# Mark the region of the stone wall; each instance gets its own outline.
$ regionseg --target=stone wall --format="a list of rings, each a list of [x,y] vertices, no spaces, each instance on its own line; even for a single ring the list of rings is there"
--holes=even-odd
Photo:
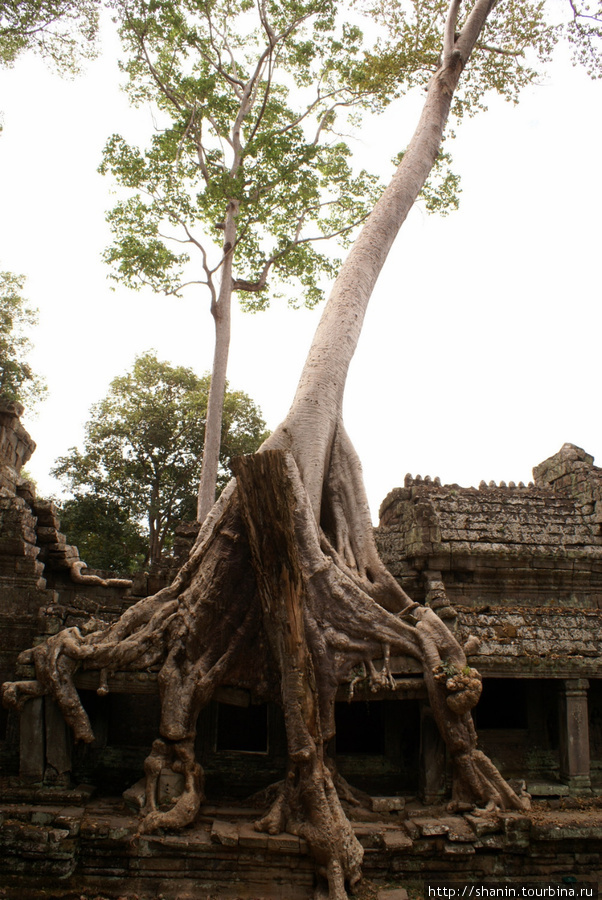
[[[38,610],[44,604],[53,602],[54,594],[48,590],[43,574],[44,566],[38,559],[40,551],[36,536],[36,519],[29,503],[33,488],[21,477],[21,471],[35,450],[35,444],[21,424],[19,418],[24,410],[19,404],[0,398],[0,682],[14,678],[16,658],[23,649],[32,645],[37,628]],[[17,753],[17,722],[2,709],[0,713],[0,763],[14,765]]]
[[[539,483],[525,485],[481,483],[479,488],[462,488],[457,484],[443,485],[436,479],[406,476],[404,488],[393,489],[382,504],[376,538],[381,556],[394,575],[415,599],[424,600],[428,589],[428,572],[444,572],[447,595],[452,602],[477,607],[491,604],[508,606],[523,605],[602,608],[602,537],[598,501],[590,499],[602,491],[599,470],[578,458],[584,452],[566,444],[559,455],[541,466],[557,480],[549,483],[538,473]],[[572,463],[587,468],[567,471]]]
[[[105,579],[87,569],[75,546],[70,546],[61,530],[56,506],[50,501],[37,498],[34,486],[23,477],[22,470],[36,446],[20,422],[21,405],[0,399],[0,682],[13,680],[16,676],[33,677],[31,667],[18,665],[17,659],[20,653],[65,627],[82,626],[93,616],[110,621],[118,617],[134,600],[131,581],[122,579]],[[20,745],[39,736],[52,721],[60,731],[63,723],[53,715],[49,702],[37,701],[37,707],[45,711],[36,726],[30,717],[21,730],[16,716],[0,708],[0,762],[5,773],[19,771]],[[47,761],[35,754],[30,760],[29,776],[40,779],[48,773]]]
[[[314,895],[314,866],[304,839],[288,833],[270,835],[253,830],[252,823],[261,810],[250,806],[202,807],[198,822],[181,835],[138,835],[138,819],[113,802],[87,798],[74,792],[51,805],[1,804],[0,873],[4,895],[9,900],[41,900],[48,897],[130,897],[151,900],[161,897],[191,900],[202,896],[272,900],[307,900]],[[352,825],[364,851],[363,876],[373,881],[365,896],[384,898],[387,894],[378,892],[378,886],[414,888],[414,896],[425,897],[425,884],[490,886],[515,885],[588,885],[598,889],[602,843],[602,812],[598,809],[552,809],[544,804],[531,814],[476,812],[451,814],[443,808],[424,808],[415,802],[395,804],[393,798],[374,798],[374,812],[356,816]]]
[[[383,560],[411,597],[434,606],[451,603],[456,612],[455,629],[461,643],[472,637],[479,639],[468,660],[486,678],[504,687],[496,699],[500,728],[490,722],[480,733],[481,742],[506,774],[522,775],[534,790],[558,790],[560,785],[578,791],[601,788],[602,754],[599,740],[589,742],[589,728],[597,728],[602,667],[602,471],[584,450],[566,443],[558,453],[534,468],[534,483],[481,483],[479,488],[442,485],[439,479],[406,476],[404,487],[393,490],[383,502],[376,540]],[[545,694],[550,713],[542,719],[534,702],[529,704],[528,722],[502,726],[506,713],[535,691]],[[476,713],[477,725],[490,700],[485,692]],[[550,782],[547,786],[533,781],[543,778]]]

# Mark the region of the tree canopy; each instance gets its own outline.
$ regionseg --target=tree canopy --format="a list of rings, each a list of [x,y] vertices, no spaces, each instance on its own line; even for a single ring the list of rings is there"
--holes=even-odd
[[[192,285],[204,287],[215,325],[216,340],[198,509],[201,522],[215,499],[222,408],[230,339],[231,293],[238,292],[246,309],[259,310],[268,304],[268,278],[288,289],[290,302],[312,306],[322,297],[322,279],[336,274],[336,261],[319,247],[330,237],[345,243],[354,227],[365,218],[375,199],[376,180],[365,172],[353,173],[349,148],[335,130],[337,108],[359,106],[362,94],[343,69],[357,64],[361,34],[352,25],[335,28],[336,4],[331,0],[275,4],[220,0],[204,3],[187,0],[124,0],[117,5],[126,57],[127,88],[134,103],[151,102],[157,109],[157,131],[144,152],[115,134],[106,145],[101,172],[110,173],[128,193],[107,216],[116,239],[105,255],[116,277],[135,289],[144,284],[173,295]]]
[[[129,193],[108,216],[116,240],[105,255],[116,276],[135,289],[144,283],[171,294],[190,284],[205,285],[214,300],[227,256],[233,254],[232,289],[241,293],[243,306],[256,311],[269,304],[268,277],[273,271],[280,291],[289,283],[288,298],[294,304],[314,305],[323,295],[321,276],[332,276],[336,265],[329,253],[320,250],[320,242],[330,236],[343,239],[365,217],[375,199],[375,179],[362,172],[354,175],[350,162],[351,150],[335,129],[338,112],[369,102],[347,72],[360,66],[362,34],[355,26],[337,24],[335,1],[254,5],[238,0],[215,0],[209,3],[175,0],[159,3],[138,0],[118,4],[128,80],[126,87],[133,102],[156,104],[158,126],[149,148],[141,151],[116,134],[108,141],[101,170],[111,174]],[[224,232],[229,204],[235,204],[235,233],[232,247],[227,247]],[[186,268],[190,253],[200,254],[194,268]]]
[[[35,373],[27,359],[28,352],[31,348],[30,330],[38,323],[37,311],[30,307],[22,294],[25,278],[5,271],[0,273],[0,394],[17,401],[30,408],[43,398],[46,392],[46,387],[42,378]]]
[[[194,519],[195,494],[203,442],[210,376],[199,377],[190,369],[158,360],[154,353],[147,352],[136,359],[131,371],[114,379],[105,398],[93,406],[86,427],[83,451],[75,448],[58,460],[53,473],[62,480],[74,496],[63,504],[62,522],[69,539],[79,547],[81,556],[93,567],[128,571],[158,562],[171,545],[176,524],[184,519]],[[229,459],[256,450],[266,436],[265,425],[258,408],[242,391],[227,391],[223,424],[220,476],[220,489],[229,480]]]
[[[99,4],[96,0],[3,0],[0,4],[0,65],[11,66],[23,52],[30,50],[38,53],[54,64],[60,72],[77,73],[81,59],[91,56],[95,51],[94,41],[98,30]]]
[[[262,310],[276,294],[285,294],[293,305],[313,306],[323,296],[324,282],[338,272],[339,262],[324,242],[330,239],[346,245],[382,190],[375,176],[354,170],[348,132],[359,127],[364,113],[381,111],[391,100],[415,88],[426,87],[439,64],[446,9],[427,0],[355,2],[350,13],[334,0],[290,0],[280,3],[216,0],[200,3],[189,0],[118,0],[116,6],[126,55],[122,65],[128,77],[127,89],[134,103],[151,103],[156,109],[154,134],[146,150],[130,144],[120,134],[110,137],[100,171],[112,174],[124,192],[108,217],[115,239],[104,255],[117,279],[136,289],[145,284],[171,295],[193,285],[204,287],[215,322],[216,342],[198,511],[201,522],[213,503],[219,446],[221,404],[228,361],[231,293],[236,292],[244,309]],[[458,88],[452,112],[457,119],[482,107],[491,89],[515,101],[520,90],[538,76],[537,61],[548,58],[556,38],[555,27],[546,21],[541,3],[502,1],[485,26],[467,80]],[[449,154],[441,149],[422,191],[428,210],[446,211],[457,205],[458,180],[449,167]]]

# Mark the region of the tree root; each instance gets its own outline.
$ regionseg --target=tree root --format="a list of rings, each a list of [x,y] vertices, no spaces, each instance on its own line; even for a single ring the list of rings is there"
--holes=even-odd
[[[307,588],[305,562],[299,551],[298,528],[307,513],[307,496],[295,493],[296,484],[290,476],[296,471],[291,459],[284,454],[274,451],[238,461],[236,466],[242,510],[263,610],[263,623],[280,676],[289,752],[289,769],[280,793],[269,812],[255,827],[271,832],[288,830],[306,840],[315,859],[318,873],[327,879],[330,900],[346,900],[345,882],[354,885],[361,877],[362,849],[344,812],[324,756],[324,739],[329,740],[332,709],[324,716],[324,704],[333,707],[336,684],[322,669],[318,670],[311,638],[317,630],[307,628],[307,616],[311,609]]]
[[[327,766],[313,753],[310,759],[291,767],[269,812],[255,823],[256,830],[272,834],[287,831],[306,840],[317,864],[317,873],[328,882],[328,900],[347,900],[346,884],[353,888],[360,880],[363,851],[342,808],[339,796]]]
[[[324,528],[319,524],[292,455],[275,449],[238,462],[238,482],[225,491],[201,531],[189,558],[171,586],[131,607],[110,627],[94,622],[89,629],[68,628],[24,655],[36,668],[36,681],[3,685],[4,703],[20,710],[29,698],[50,694],[56,699],[77,740],[92,741],[94,736],[73,682],[78,668],[99,670],[101,693],[110,689],[109,672],[160,667],[161,738],[155,741],[145,764],[146,790],[140,833],[182,828],[194,821],[203,798],[203,775],[193,753],[197,716],[218,685],[230,683],[282,702],[287,730],[290,769],[273,805],[256,827],[273,834],[286,829],[307,840],[320,874],[327,880],[330,900],[345,900],[345,885],[358,881],[363,854],[340,802],[356,803],[358,799],[329,763],[323,748],[334,734],[334,707],[338,686],[349,683],[351,691],[360,672],[377,686],[393,687],[389,655],[407,655],[421,662],[435,720],[446,743],[454,769],[454,799],[523,810],[527,799],[517,797],[477,746],[470,710],[480,694],[480,675],[467,665],[466,655],[441,618],[430,609],[413,603],[400,589],[377,557],[357,474],[346,438],[335,436],[332,454],[354,490],[348,490],[330,466],[324,481]],[[162,768],[184,775],[184,791],[170,810],[159,809],[156,799]],[[337,537],[341,521],[346,521],[345,534]]]
[[[194,744],[191,740],[170,744],[157,738],[153,743],[152,749],[144,764],[146,780],[145,804],[142,810],[144,817],[140,824],[139,833],[153,833],[160,829],[173,829],[178,830],[193,822],[204,799],[204,780],[202,768],[197,762],[194,753]],[[168,766],[173,773],[184,775],[184,788],[173,807],[167,811],[158,809],[157,800],[161,770]]]
[[[347,781],[340,773],[333,760],[325,754],[325,763],[329,770],[334,785],[340,800],[347,805],[356,809],[361,808],[372,811],[372,806],[371,797],[366,793],[351,785]]]
[[[131,579],[115,578],[104,579],[95,575],[82,574],[82,570],[87,568],[87,564],[83,561],[78,559],[70,563],[69,567],[71,580],[76,583],[106,587],[130,589],[133,583]]]
[[[12,709],[17,712],[22,712],[25,705],[29,700],[46,695],[48,692],[45,686],[37,680],[30,681],[6,682],[2,686],[2,700],[5,707]]]

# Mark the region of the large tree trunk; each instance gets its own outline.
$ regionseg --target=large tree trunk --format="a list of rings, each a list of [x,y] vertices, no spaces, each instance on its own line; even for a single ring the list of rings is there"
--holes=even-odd
[[[304,493],[295,475],[294,462],[280,451],[269,451],[263,454],[238,460],[235,468],[241,504],[263,616],[263,626],[280,679],[281,701],[286,723],[289,764],[281,793],[269,814],[259,824],[259,828],[275,833],[287,830],[306,839],[323,875],[327,878],[333,898],[345,898],[345,880],[355,883],[360,877],[363,852],[343,811],[325,759],[325,743],[333,734],[333,708],[337,682],[333,672],[322,667],[319,658],[320,642],[313,641],[317,628],[307,576],[307,560],[297,538],[299,510],[298,501],[307,505]],[[316,532],[311,515],[304,525]]]
[[[181,827],[193,821],[202,800],[202,773],[193,753],[197,717],[217,686],[226,683],[248,688],[257,699],[279,699],[285,714],[289,754],[288,770],[275,804],[256,827],[270,831],[289,830],[306,837],[333,900],[341,900],[360,874],[361,853],[338,797],[341,782],[324,750],[334,731],[334,702],[338,687],[353,680],[355,667],[364,663],[376,684],[387,684],[389,654],[408,655],[421,662],[433,712],[455,769],[455,797],[522,809],[523,805],[486,757],[478,751],[470,710],[480,696],[479,674],[467,667],[465,654],[442,620],[431,610],[411,602],[378,558],[358,459],[341,423],[343,388],[370,295],[394,238],[435,162],[456,82],[492,5],[492,0],[478,0],[454,44],[456,2],[451,12],[442,67],[432,79],[420,123],[394,179],[375,208],[342,269],[322,317],[288,416],[256,456],[238,461],[234,480],[206,517],[190,557],[170,587],[130,608],[114,626],[85,635],[75,628],[65,630],[24,655],[35,662],[37,681],[5,685],[4,702],[19,709],[28,697],[48,693],[55,697],[78,740],[91,741],[94,735],[71,680],[78,667],[115,671],[160,665],[161,725],[146,765],[147,789],[142,831]],[[165,764],[184,774],[186,787],[176,804],[167,812],[156,808],[157,775]],[[372,662],[386,660],[379,672]]]

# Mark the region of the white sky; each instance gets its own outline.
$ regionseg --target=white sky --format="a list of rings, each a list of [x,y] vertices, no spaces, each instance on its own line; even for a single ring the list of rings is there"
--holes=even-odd
[[[570,440],[602,459],[602,424],[597,402],[601,356],[600,217],[602,202],[599,156],[602,139],[602,87],[566,64],[557,63],[542,84],[527,91],[518,109],[494,100],[489,113],[463,125],[452,148],[463,189],[460,211],[443,220],[415,208],[402,230],[374,294],[347,385],[345,422],[361,457],[373,514],[390,488],[400,485],[407,471],[466,485],[492,480],[531,480],[531,468]],[[5,123],[0,142],[0,268],[27,275],[26,296],[41,312],[31,361],[48,382],[51,394],[36,418],[24,420],[39,446],[28,467],[43,495],[60,491],[48,473],[56,457],[81,440],[90,405],[104,395],[111,379],[130,367],[136,355],[153,347],[163,359],[204,372],[211,367],[213,333],[206,301],[192,295],[182,301],[110,287],[100,253],[110,240],[103,213],[111,206],[110,180],[95,173],[105,139],[113,132],[149,134],[148,112],[132,112],[119,86],[112,50],[75,81],[61,80],[35,58],[23,58],[13,70],[0,70],[0,105]],[[248,392],[259,404],[270,427],[276,426],[288,409],[320,311],[289,311],[277,306],[265,314],[234,314],[229,383]],[[400,104],[363,131],[357,152],[368,167],[389,160],[406,142],[415,122],[416,106]]]

